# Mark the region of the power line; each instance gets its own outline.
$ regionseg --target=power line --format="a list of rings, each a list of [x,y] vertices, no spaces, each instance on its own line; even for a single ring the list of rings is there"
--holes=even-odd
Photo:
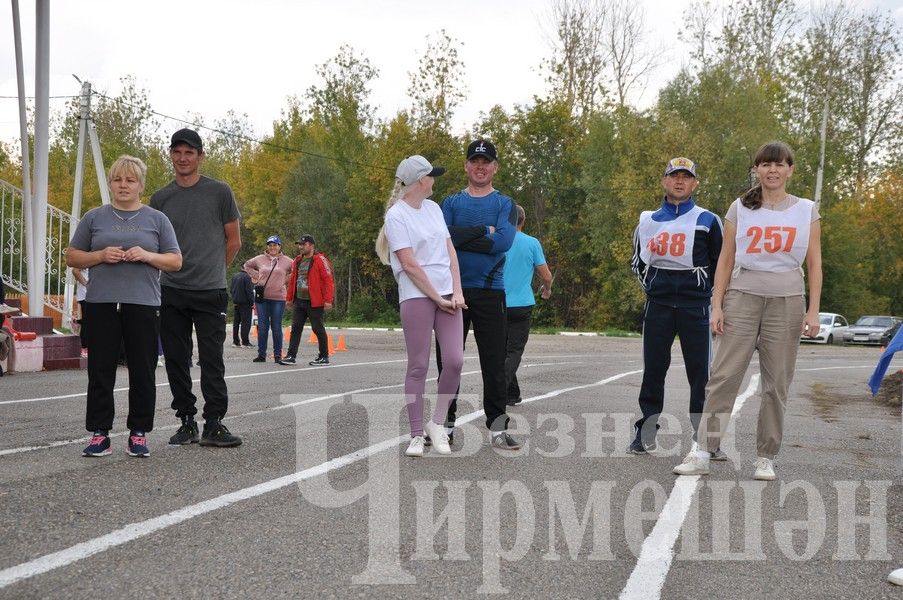
[[[291,152],[353,166],[366,167],[390,172],[394,172],[393,168],[344,159],[281,145],[259,140],[245,135],[227,131],[192,122],[185,119],[161,113],[149,108],[148,113],[164,118],[188,125],[198,129],[202,129],[229,137],[284,151]],[[143,108],[119,98],[112,98],[100,92],[92,91],[92,93],[111,101],[120,102],[136,108]]]

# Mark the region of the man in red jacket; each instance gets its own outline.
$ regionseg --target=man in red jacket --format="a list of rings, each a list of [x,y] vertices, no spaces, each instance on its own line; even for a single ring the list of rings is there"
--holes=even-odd
[[[324,325],[324,311],[332,308],[334,297],[334,280],[331,265],[323,253],[316,250],[314,238],[306,233],[296,243],[300,253],[294,260],[287,288],[287,302],[293,312],[289,347],[286,355],[282,360],[283,364],[295,364],[304,324],[310,317],[311,327],[318,340],[319,353],[316,359],[309,362],[311,366],[329,365],[328,340]]]

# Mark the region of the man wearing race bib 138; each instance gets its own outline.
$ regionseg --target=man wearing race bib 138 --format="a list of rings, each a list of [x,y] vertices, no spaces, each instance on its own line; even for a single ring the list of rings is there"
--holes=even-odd
[[[761,398],[757,429],[757,457],[754,480],[775,480],[773,460],[781,448],[787,395],[794,372],[800,335],[815,336],[819,329],[819,310],[822,281],[819,212],[814,202],[786,193],[786,184],[793,172],[793,153],[785,143],[771,142],[757,150],[754,164],[759,183],[731,205],[725,218],[724,248],[718,263],[713,295],[711,330],[722,337],[706,392],[705,417],[699,428],[699,449],[691,452],[673,471],[679,475],[703,475],[709,473],[710,449],[719,447],[729,422],[736,396],[754,351],[758,347],[761,382]],[[809,294],[807,311],[802,266],[805,262],[808,275]]]
[[[639,279],[647,295],[643,321],[643,351],[644,371],[639,400],[642,417],[635,423],[635,436],[627,451],[640,456],[656,448],[657,421],[663,408],[665,377],[671,361],[671,349],[675,336],[679,337],[690,389],[690,418],[695,434],[703,407],[711,357],[711,338],[709,332],[709,313],[713,276],[722,245],[722,225],[716,214],[697,206],[692,195],[698,185],[695,163],[687,158],[679,157],[668,162],[662,180],[665,197],[659,210],[642,212],[634,236],[634,251],[632,269]]]

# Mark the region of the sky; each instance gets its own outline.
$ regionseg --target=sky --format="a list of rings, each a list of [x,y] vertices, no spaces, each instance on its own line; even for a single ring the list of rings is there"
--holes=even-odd
[[[131,74],[156,112],[181,118],[198,113],[209,126],[232,110],[247,114],[257,137],[268,134],[292,95],[301,97],[308,88],[321,83],[314,69],[335,55],[344,43],[369,60],[379,73],[371,88],[371,101],[379,118],[388,118],[411,105],[408,97],[409,73],[415,71],[431,36],[436,39],[441,28],[461,44],[458,55],[464,65],[466,98],[455,114],[455,133],[465,133],[481,114],[497,103],[507,110],[547,91],[539,64],[551,54],[551,0],[256,0],[158,0],[138,3],[125,0],[50,0],[50,96],[77,95],[81,87],[72,75],[91,82],[96,90],[112,95],[120,93],[120,78]],[[661,64],[630,100],[638,107],[650,105],[659,89],[687,62],[688,47],[677,38],[688,2],[636,0],[644,8],[648,47],[662,50]],[[0,142],[18,142],[18,105],[11,5],[3,1],[0,12]],[[34,0],[20,0],[26,95],[34,94]],[[859,0],[858,5],[890,11],[903,23],[903,0]],[[161,119],[163,135],[183,126],[175,121]],[[51,109],[63,109],[66,99],[51,99]]]

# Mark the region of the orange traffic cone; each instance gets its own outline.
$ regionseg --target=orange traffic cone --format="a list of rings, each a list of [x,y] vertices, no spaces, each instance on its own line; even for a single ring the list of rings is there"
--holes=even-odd
[[[255,338],[259,337],[258,336],[258,330],[257,325],[254,325],[251,329],[250,335]]]
[[[308,341],[309,344],[314,344],[318,343],[318,341],[315,333],[311,331]]]
[[[347,350],[345,336],[340,334],[338,340],[335,350],[337,352],[346,352]]]
[[[331,356],[335,354],[336,350],[334,349],[333,340],[331,335],[327,335],[328,343],[328,354]]]

